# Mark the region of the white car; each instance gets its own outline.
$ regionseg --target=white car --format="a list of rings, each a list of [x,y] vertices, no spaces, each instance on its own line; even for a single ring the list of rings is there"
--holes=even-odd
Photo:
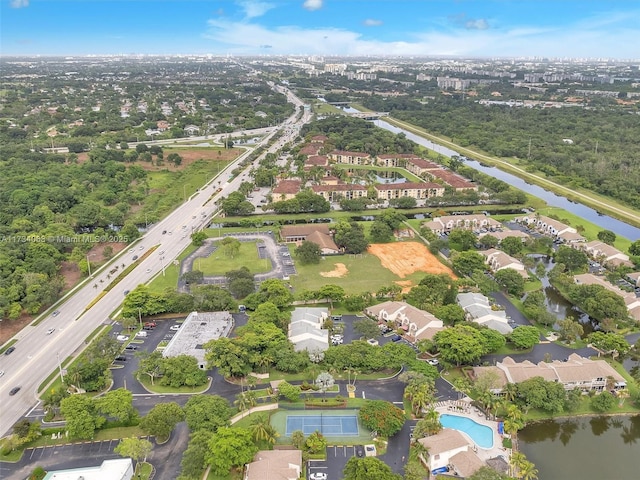
[[[5,373],[4,370],[0,370],[0,376],[1,378],[4,374]]]
[[[147,270],[146,268],[146,273],[151,273],[151,269],[149,267]]]
[[[48,335],[52,334],[55,330],[55,328],[51,328],[47,330],[46,334]]]
[[[430,365],[435,366],[439,365],[439,363],[438,359],[428,359],[427,362]]]
[[[174,325],[170,327],[170,330],[174,331],[178,331],[180,329],[180,325]]]
[[[314,473],[309,476],[309,480],[327,480],[327,475],[326,473],[316,472],[318,473]]]

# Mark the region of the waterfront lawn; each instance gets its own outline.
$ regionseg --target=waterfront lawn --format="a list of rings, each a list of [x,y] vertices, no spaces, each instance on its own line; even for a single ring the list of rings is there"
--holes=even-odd
[[[241,242],[239,251],[233,258],[226,255],[220,247],[208,257],[199,257],[194,260],[194,267],[198,270],[202,271],[205,275],[225,275],[228,271],[237,270],[242,267],[247,267],[252,274],[269,272],[272,268],[270,259],[260,259],[258,255],[257,242],[253,242]]]

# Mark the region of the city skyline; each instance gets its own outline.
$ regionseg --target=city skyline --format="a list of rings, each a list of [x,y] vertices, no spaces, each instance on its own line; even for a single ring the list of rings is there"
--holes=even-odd
[[[640,9],[631,8],[630,2],[619,0],[600,2],[509,0],[466,1],[462,0],[273,0],[269,1],[235,0],[208,1],[204,0],[117,0],[113,1],[91,0],[4,0],[0,3],[2,28],[0,39],[1,55],[73,55],[136,54],[331,55],[362,56],[366,55],[585,58],[608,58],[631,59],[640,57],[636,44],[640,34]]]

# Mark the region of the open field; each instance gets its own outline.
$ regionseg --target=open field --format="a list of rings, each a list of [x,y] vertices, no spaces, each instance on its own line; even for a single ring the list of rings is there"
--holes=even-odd
[[[425,273],[449,273],[448,267],[441,264],[422,244],[415,242],[397,242],[381,245],[396,253],[396,266],[392,265],[393,254],[388,254],[388,268],[375,254],[367,253],[356,255],[328,256],[317,265],[302,265],[296,262],[298,275],[291,277],[290,281],[296,292],[307,290],[317,290],[328,283],[342,286],[347,294],[359,294],[365,292],[374,292],[384,286],[389,286],[395,283],[407,289],[416,284],[423,278]],[[401,267],[403,261],[402,250],[417,252],[426,252],[429,256],[429,260],[420,253],[421,258],[414,257],[414,266],[407,265],[404,271]],[[391,267],[396,268],[397,272],[391,271]]]
[[[345,113],[344,111],[332,105],[321,102],[313,104],[312,108],[314,113],[321,115],[344,115]]]
[[[227,272],[246,266],[252,274],[269,272],[272,267],[270,259],[259,259],[256,242],[241,242],[239,252],[232,258],[228,256],[219,248],[207,258],[198,258],[194,260],[194,268],[201,271],[207,276],[214,275],[223,275]]]

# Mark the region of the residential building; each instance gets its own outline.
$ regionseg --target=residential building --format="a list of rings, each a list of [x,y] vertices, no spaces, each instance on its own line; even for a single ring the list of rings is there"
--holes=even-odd
[[[495,272],[509,268],[517,271],[522,276],[529,279],[529,275],[525,267],[521,261],[511,256],[500,250],[494,249],[483,250],[478,252],[486,258],[487,263],[493,272]]]
[[[494,237],[500,242],[506,238],[511,237],[520,238],[524,243],[531,236],[520,230],[504,229],[506,230],[494,231],[490,231],[483,233],[479,233],[478,236],[480,239],[487,235],[490,235]]]
[[[469,230],[490,229],[498,230],[502,228],[502,224],[490,217],[482,214],[473,214],[469,215],[446,215],[438,217],[434,217],[431,221],[422,224],[430,229],[435,233],[439,235],[446,232],[449,232],[454,229],[465,229]]]
[[[583,236],[576,232],[566,231],[557,235],[557,240],[561,240],[563,243],[571,245],[585,242],[587,240]]]
[[[432,339],[437,332],[444,329],[443,322],[430,313],[403,302],[389,301],[374,305],[366,308],[364,313],[380,322],[394,322],[397,326],[405,331],[408,339],[413,342],[423,339]]]
[[[469,190],[476,191],[478,190],[478,186],[460,175],[440,167],[439,169],[429,169],[424,172],[425,176],[433,180],[439,180],[441,181],[456,191],[462,191]]]
[[[304,224],[302,225],[288,225],[281,227],[280,236],[283,242],[300,244],[303,241],[307,239],[307,237],[316,231],[326,235],[332,235],[328,224]]]
[[[371,156],[369,154],[360,152],[354,152],[335,150],[328,154],[329,159],[332,161],[343,164],[361,165],[365,165],[369,164],[371,160]]]
[[[63,470],[51,470],[45,475],[43,480],[77,480],[81,479],[86,480],[129,480],[133,478],[134,472],[132,458],[119,458],[117,459],[104,460],[100,466],[78,468]]]
[[[405,167],[407,170],[415,174],[415,175],[422,176],[428,172],[438,170],[442,168],[441,166],[433,162],[421,158],[415,157],[411,157],[413,158],[407,159]]]
[[[278,184],[274,187],[272,192],[273,196],[273,201],[282,201],[289,200],[295,197],[296,194],[300,192],[302,181],[295,179],[280,180]]]
[[[633,283],[634,283],[636,287],[640,287],[640,272],[633,272],[626,275],[629,280]]]
[[[617,390],[626,388],[626,380],[611,366],[604,360],[592,360],[573,353],[564,361],[555,360],[550,362],[544,362],[534,363],[529,361],[517,362],[510,357],[505,357],[502,362],[497,362],[495,366],[481,367],[473,367],[472,372],[473,377],[477,378],[487,372],[493,372],[497,374],[498,385],[491,391],[499,394],[508,383],[519,383],[535,377],[542,377],[547,381],[560,382],[567,391],[579,388],[584,391],[602,391],[606,388]]]
[[[311,143],[319,143],[323,144],[330,138],[324,135],[316,135],[311,138]]]
[[[311,143],[313,144],[308,144],[303,147],[299,152],[300,155],[307,156],[313,156],[318,155],[323,146],[321,143]]]
[[[466,293],[459,293],[456,298],[457,303],[465,312],[466,319],[495,330],[504,335],[510,334],[513,330],[508,321],[505,311],[494,309],[486,296],[480,293],[468,292]]]
[[[407,168],[407,164],[411,161],[418,161],[423,159],[413,154],[406,154],[395,153],[391,154],[385,154],[377,155],[375,163],[380,166],[387,167],[398,167]]]
[[[307,236],[306,241],[311,242],[317,245],[320,249],[321,255],[334,255],[341,254],[342,250],[340,249],[334,241],[331,235],[324,234],[318,231],[316,231]]]
[[[598,240],[594,240],[586,243],[580,246],[587,254],[603,265],[609,265],[613,267],[624,266],[633,266],[633,262],[630,262],[629,256],[616,248]]]
[[[302,451],[297,450],[263,450],[256,453],[253,461],[245,466],[245,471],[244,480],[299,480],[302,470]]]
[[[576,229],[557,220],[541,215],[528,215],[517,219],[520,223],[524,223],[537,230],[551,237],[556,237],[566,232],[578,233]]]
[[[328,309],[324,308],[308,307],[302,308],[295,308],[291,316],[291,320],[288,329],[288,337],[294,346],[295,351],[306,351],[310,353],[318,351],[326,351],[329,347],[329,330],[323,328],[323,324],[328,317]]]
[[[336,202],[343,198],[350,199],[367,197],[367,188],[359,184],[349,184],[339,183],[341,184],[327,185],[325,184],[312,186],[311,189],[314,193],[322,196],[327,200],[331,202]]]
[[[576,284],[585,285],[599,285],[621,297],[624,301],[630,316],[640,322],[640,297],[637,297],[634,292],[627,292],[608,282],[605,278],[594,275],[590,273],[575,275],[574,280]]]
[[[428,182],[423,183],[411,182],[404,182],[406,183],[390,184],[378,184],[374,186],[379,200],[389,200],[406,197],[409,197],[417,199],[424,199],[436,197],[440,197],[444,195],[444,187],[440,184]]]
[[[460,432],[456,430],[448,428],[444,428],[437,434],[418,439],[418,443],[424,448],[423,459],[430,472],[443,467],[448,467],[463,478],[471,475],[481,468],[484,464],[473,451],[474,444],[469,440]],[[476,457],[472,461],[471,457]]]

